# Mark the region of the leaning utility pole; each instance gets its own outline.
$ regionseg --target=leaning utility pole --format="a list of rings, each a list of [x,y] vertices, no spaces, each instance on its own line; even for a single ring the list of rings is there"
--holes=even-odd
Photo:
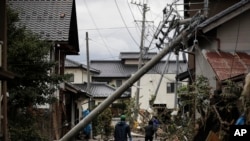
[[[155,56],[148,62],[143,66],[121,86],[111,95],[107,98],[84,118],[74,127],[59,140],[60,141],[68,141],[72,138],[88,124],[97,116],[100,114],[111,104],[118,98],[128,89],[145,74],[166,55],[175,49],[179,50],[178,49],[178,48],[183,40],[183,37],[187,37],[185,38],[190,39],[194,30],[197,26],[198,24],[204,20],[204,17],[199,15],[199,16],[194,19],[187,28],[186,28],[175,38],[164,48]]]
[[[141,67],[143,62],[144,50],[145,49],[144,46],[144,39],[145,27],[145,23],[147,8],[147,4],[145,4],[147,3],[143,4],[143,11],[142,26],[141,36],[140,49],[139,59],[138,66],[138,71]],[[140,97],[140,78],[137,82],[137,86],[136,95],[135,100],[136,98],[135,116],[135,120],[137,120],[140,107],[139,105],[140,105],[139,101]]]

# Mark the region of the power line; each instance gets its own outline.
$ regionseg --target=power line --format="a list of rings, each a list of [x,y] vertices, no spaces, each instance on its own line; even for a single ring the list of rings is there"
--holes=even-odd
[[[238,47],[239,39],[240,26],[241,22],[239,18],[237,30],[236,42],[234,50],[233,60],[231,65],[230,72],[230,77],[233,77],[231,76],[232,74],[233,68],[235,60],[235,56],[237,53],[236,52]]]
[[[104,39],[98,28],[97,24],[95,22],[95,20],[94,20],[92,15],[91,14],[87,4],[85,0],[84,0],[85,6],[92,21],[95,26],[98,33],[102,40],[110,55],[113,56],[106,43],[104,40]]]
[[[122,15],[116,0],[114,0],[119,13],[122,20],[130,36],[137,46],[139,47],[139,45],[136,41],[127,27],[128,27],[126,24],[124,19]]]
[[[128,5],[130,12],[134,20],[134,21],[136,21],[135,17],[133,13],[131,8],[129,2],[127,1],[127,5]],[[135,24],[139,30],[141,30],[137,22],[135,22]],[[138,31],[138,30],[137,30]],[[138,32],[137,33],[138,33]],[[140,32],[139,32],[140,33]],[[140,36],[140,35],[139,36]]]
[[[111,30],[115,29],[113,30],[118,29],[131,28],[137,28],[135,27],[108,27],[104,28],[97,28],[99,29],[95,28],[88,28],[84,29],[86,28],[78,29],[79,30],[110,30],[111,28]]]

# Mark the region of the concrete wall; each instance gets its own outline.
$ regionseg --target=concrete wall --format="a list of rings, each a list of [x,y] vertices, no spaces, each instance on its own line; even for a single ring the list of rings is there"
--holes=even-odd
[[[208,78],[210,86],[214,88],[215,90],[216,86],[216,74],[215,74],[207,60],[205,58],[203,54],[205,53],[204,50],[200,50],[202,51],[197,51],[195,55],[196,55],[196,78],[201,75]]]

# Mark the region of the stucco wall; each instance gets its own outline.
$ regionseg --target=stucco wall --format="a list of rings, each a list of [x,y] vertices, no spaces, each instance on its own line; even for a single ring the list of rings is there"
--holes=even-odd
[[[71,83],[80,83],[87,82],[87,72],[81,69],[77,68],[76,69],[72,68],[65,68],[65,74],[74,74],[74,82]]]
[[[145,74],[140,80],[140,96],[139,103],[141,104],[140,107],[142,109],[146,109],[150,108],[149,100],[151,99],[152,95],[154,95],[158,84],[161,76],[160,74]],[[168,106],[166,107],[170,109],[174,108],[174,102],[175,94],[173,93],[167,93],[167,83],[171,82],[175,82],[175,74],[165,74],[160,85],[155,101],[155,104],[165,104]],[[136,92],[137,88],[137,84],[136,82],[132,88],[132,97],[135,97]]]

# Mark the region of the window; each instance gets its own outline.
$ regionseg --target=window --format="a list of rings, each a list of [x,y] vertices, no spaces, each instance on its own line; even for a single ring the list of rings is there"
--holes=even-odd
[[[74,82],[74,74],[72,73],[70,74],[68,75],[70,75],[69,80],[69,82]]]
[[[172,83],[167,83],[167,93],[174,93],[175,91],[175,84],[177,83],[174,82],[170,82]],[[178,88],[182,86],[182,84],[180,83],[178,83]]]
[[[116,87],[120,87],[122,84],[122,80],[116,80]]]

